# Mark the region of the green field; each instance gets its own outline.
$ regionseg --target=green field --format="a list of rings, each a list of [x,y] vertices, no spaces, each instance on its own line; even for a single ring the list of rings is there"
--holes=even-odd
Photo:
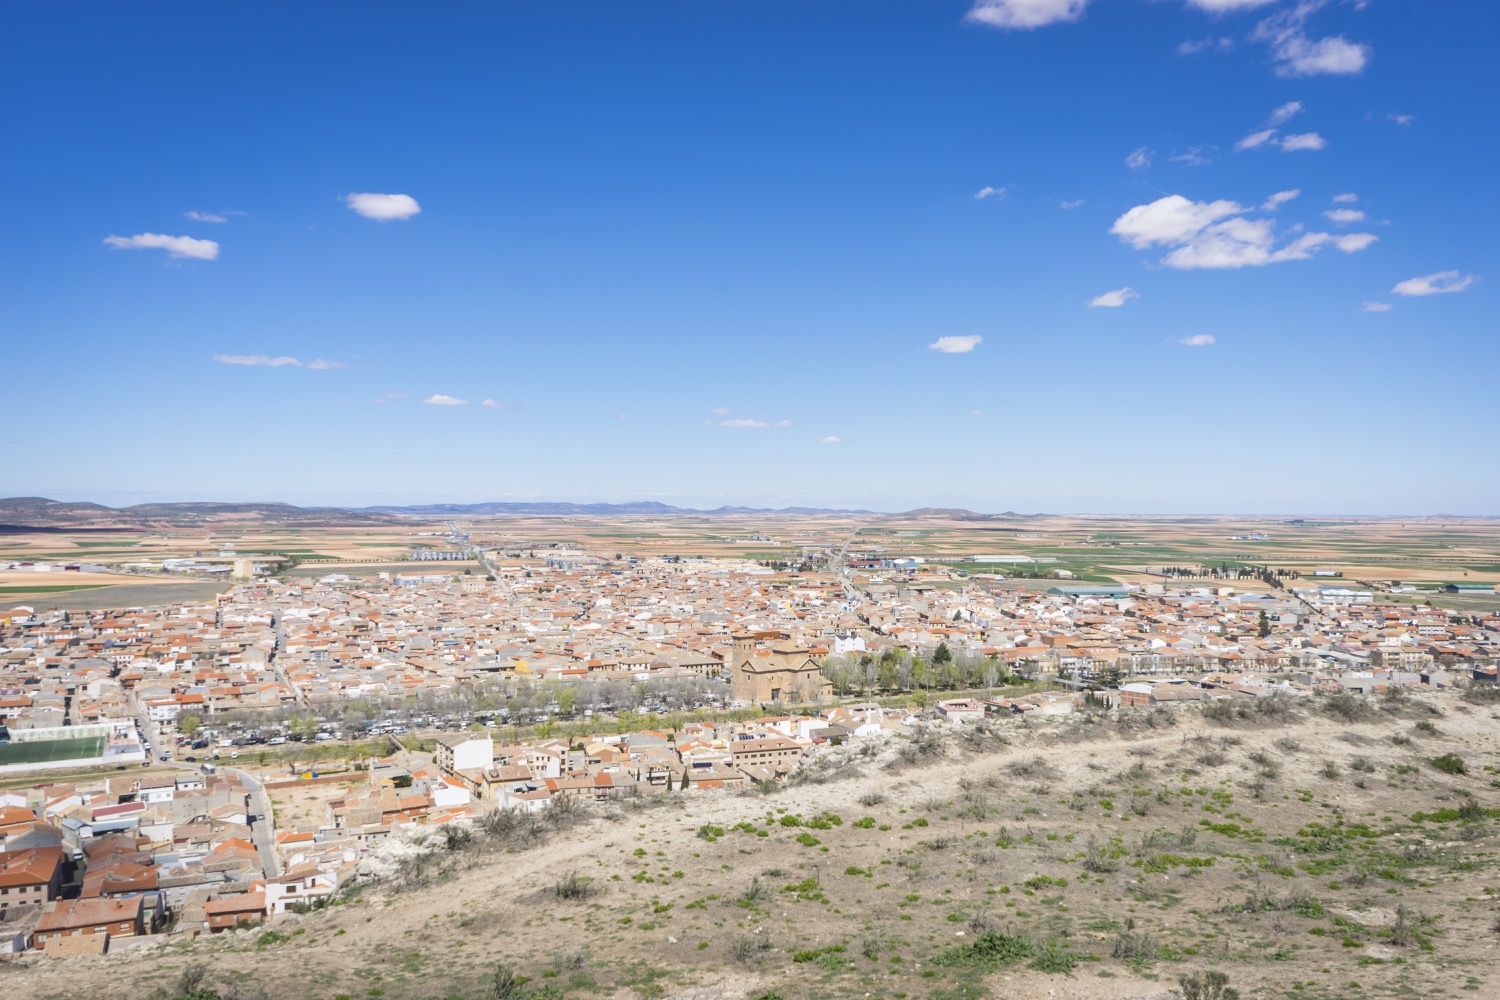
[[[103,751],[103,737],[77,737],[65,739],[19,743],[0,744],[0,765],[34,763],[51,761],[83,759],[100,756]]]
[[[85,585],[15,586],[0,587],[0,594],[37,594],[66,593],[97,589],[108,586],[108,584],[89,584]]]

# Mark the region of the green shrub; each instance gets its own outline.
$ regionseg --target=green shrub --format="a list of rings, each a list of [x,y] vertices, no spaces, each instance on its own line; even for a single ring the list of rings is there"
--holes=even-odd
[[[1079,960],[1077,954],[1059,946],[1048,945],[1029,964],[1029,968],[1052,974],[1069,974],[1076,968]]]
[[[1448,753],[1436,758],[1431,761],[1432,766],[1445,773],[1452,775],[1462,775],[1467,773],[1465,761],[1461,756],[1455,753]]]
[[[978,937],[971,943],[945,951],[933,960],[933,964],[946,967],[992,969],[1015,964],[1034,956],[1036,952],[1030,940],[1023,935],[989,932]]]

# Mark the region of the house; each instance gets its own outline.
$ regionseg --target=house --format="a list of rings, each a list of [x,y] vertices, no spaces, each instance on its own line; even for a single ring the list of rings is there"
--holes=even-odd
[[[1147,707],[1164,704],[1203,700],[1203,691],[1180,678],[1172,678],[1153,683],[1143,682],[1128,683],[1120,687],[1119,696],[1119,708]]]
[[[494,759],[493,740],[488,734],[459,733],[438,737],[436,751],[436,761],[445,773],[451,774],[457,771],[488,768]]]
[[[59,898],[62,883],[62,847],[39,847],[23,850],[0,852],[0,910],[21,903],[43,903]]]
[[[42,915],[34,933],[34,945],[43,950],[68,938],[106,935],[110,937],[125,937],[145,934],[145,910],[141,896],[118,899],[96,898],[58,901]]]
[[[788,773],[796,767],[804,752],[804,747],[795,741],[779,735],[763,736],[737,739],[730,743],[733,766],[738,769],[752,766],[759,767],[769,767],[780,773]]]
[[[300,903],[309,905],[318,900],[332,896],[337,888],[337,878],[332,874],[322,871],[313,865],[308,864],[266,881],[264,892],[267,914],[274,916],[286,913],[292,907]]]
[[[218,933],[234,929],[241,923],[262,923],[266,914],[266,892],[262,890],[223,897],[203,904],[210,933]]]
[[[982,720],[985,714],[985,709],[980,702],[972,698],[963,698],[938,702],[935,707],[935,712],[940,718],[953,722],[974,722]]]
[[[43,904],[33,903],[20,906],[0,907],[0,963],[26,950],[30,943],[34,930],[43,910]]]

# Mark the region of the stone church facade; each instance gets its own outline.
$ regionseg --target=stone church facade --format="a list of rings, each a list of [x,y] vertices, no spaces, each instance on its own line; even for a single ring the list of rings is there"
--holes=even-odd
[[[730,667],[732,695],[736,700],[759,704],[803,704],[832,698],[832,685],[823,676],[819,665],[809,650],[790,643],[784,632],[748,633],[733,634]],[[760,649],[759,640],[768,640],[768,648]]]

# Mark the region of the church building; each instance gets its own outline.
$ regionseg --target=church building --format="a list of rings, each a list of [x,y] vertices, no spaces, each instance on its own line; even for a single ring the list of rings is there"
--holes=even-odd
[[[730,676],[733,699],[757,704],[803,704],[832,698],[832,684],[824,678],[819,665],[809,650],[792,644],[785,632],[773,631],[756,633],[742,632],[733,634],[730,667]],[[761,640],[767,641],[767,648],[758,648]]]

